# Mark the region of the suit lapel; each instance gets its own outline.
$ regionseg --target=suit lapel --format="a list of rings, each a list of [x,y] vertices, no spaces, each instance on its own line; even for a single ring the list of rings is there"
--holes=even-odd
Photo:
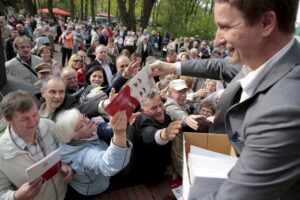
[[[244,122],[244,118],[248,108],[257,97],[260,93],[264,92],[269,89],[281,79],[287,75],[294,67],[300,63],[300,59],[297,54],[300,50],[300,45],[295,40],[290,50],[275,63],[268,63],[265,67],[255,79],[254,87],[255,89],[252,96],[251,96],[246,100],[240,103],[232,104],[225,113],[225,121],[226,131],[232,143],[236,150],[240,153],[243,147],[243,141],[244,135],[240,135],[244,133],[242,126]],[[226,89],[233,90],[237,89],[230,89],[231,85]],[[239,84],[235,81],[234,84]],[[235,78],[234,80],[239,80]],[[233,95],[231,98],[233,99]]]

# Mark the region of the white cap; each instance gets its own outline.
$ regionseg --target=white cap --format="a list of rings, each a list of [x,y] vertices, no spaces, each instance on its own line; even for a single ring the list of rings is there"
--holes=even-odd
[[[170,87],[176,90],[176,91],[180,91],[181,90],[186,89],[188,88],[184,80],[180,79],[175,79],[177,80],[173,80],[169,83],[169,87]]]

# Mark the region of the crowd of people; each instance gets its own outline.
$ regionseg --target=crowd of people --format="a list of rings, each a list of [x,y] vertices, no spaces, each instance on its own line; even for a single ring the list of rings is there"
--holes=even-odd
[[[296,199],[300,196],[299,185],[299,140],[297,136],[300,124],[296,119],[299,113],[299,99],[295,91],[298,81],[299,45],[293,37],[294,26],[299,1],[291,0],[279,2],[274,0],[254,1],[247,3],[241,0],[231,1],[215,0],[215,20],[218,27],[214,44],[205,40],[200,40],[199,36],[175,38],[166,33],[162,36],[155,30],[141,29],[135,32],[119,25],[112,28],[104,24],[91,26],[82,22],[60,21],[55,25],[50,21],[40,21],[21,12],[15,21],[9,16],[0,16],[0,24],[6,60],[5,66],[7,75],[15,77],[40,89],[40,94],[33,95],[24,91],[14,91],[5,96],[1,101],[0,174],[0,199],[92,199],[105,191],[136,184],[152,184],[169,177],[174,180],[182,177],[183,132],[202,132],[227,133],[239,159],[221,188],[206,199],[251,199],[254,192],[257,199]],[[113,116],[108,116],[105,109],[127,82],[139,72],[142,67],[149,67],[155,77],[156,85],[146,96],[130,119],[127,119],[125,111],[119,111]],[[61,151],[61,171],[46,182],[40,177],[32,182],[27,182],[25,170],[57,148]],[[55,60],[52,53],[61,54],[62,61]],[[56,48],[55,42],[60,45],[60,53]]]

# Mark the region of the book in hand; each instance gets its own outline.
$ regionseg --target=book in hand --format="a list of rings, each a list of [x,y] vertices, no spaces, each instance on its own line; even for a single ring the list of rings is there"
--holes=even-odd
[[[27,180],[29,183],[34,181],[35,180],[39,177],[42,176],[45,182],[51,178],[58,173],[58,172],[61,168],[60,155],[60,148],[52,152],[48,155],[33,165],[26,169],[27,176]]]
[[[191,145],[191,149],[188,157],[188,161],[189,175],[191,185],[199,187],[203,189],[206,188],[208,190],[213,190],[217,191],[220,186],[227,178],[228,173],[236,163],[237,158],[230,156],[218,153],[197,147]]]
[[[131,116],[135,109],[142,101],[155,85],[155,81],[151,75],[149,66],[145,66],[142,70],[131,79],[128,84],[125,85],[114,99],[105,107],[105,111],[110,115],[113,116],[117,111],[121,111],[125,110],[126,111],[127,119],[129,120]]]

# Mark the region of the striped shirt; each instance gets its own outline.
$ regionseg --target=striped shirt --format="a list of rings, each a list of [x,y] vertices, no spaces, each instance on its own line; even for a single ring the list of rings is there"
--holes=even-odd
[[[35,161],[38,161],[45,157],[43,151],[45,149],[44,144],[40,135],[38,131],[36,132],[35,143],[32,143],[28,141],[26,141],[20,137],[11,129],[11,138],[16,145],[22,150],[29,152]]]

